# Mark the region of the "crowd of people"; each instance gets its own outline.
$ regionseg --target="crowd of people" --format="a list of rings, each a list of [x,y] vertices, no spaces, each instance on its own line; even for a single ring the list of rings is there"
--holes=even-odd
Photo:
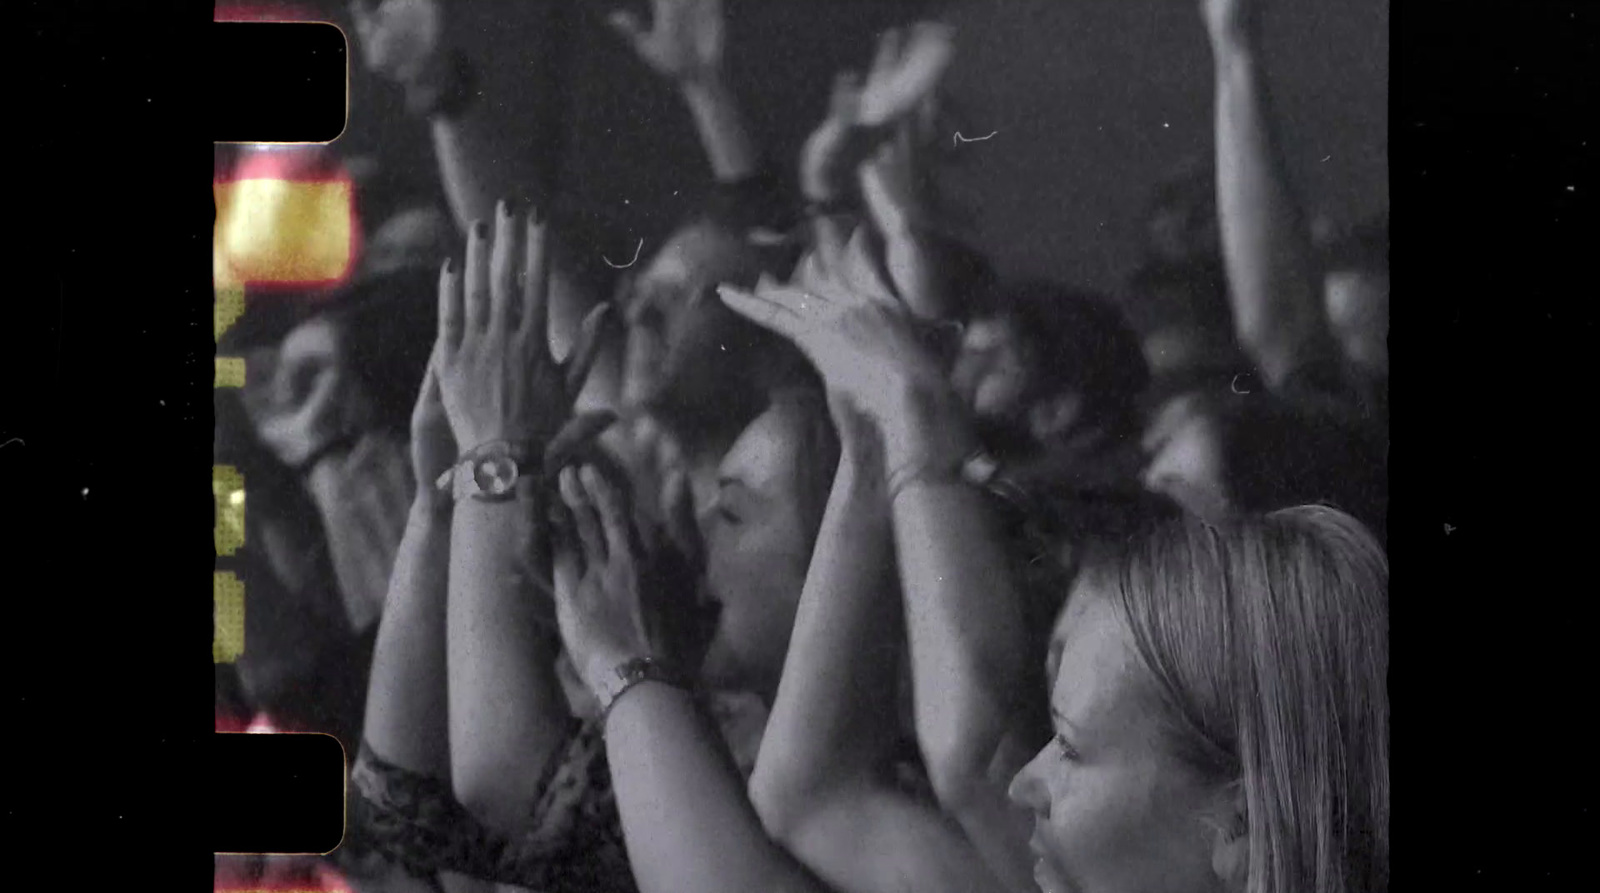
[[[448,39],[447,3],[391,0],[352,4],[361,61],[405,89],[409,110],[428,121],[446,208],[397,208],[365,238],[361,265],[336,301],[249,311],[218,348],[247,356],[246,387],[218,393],[217,457],[242,468],[251,498],[246,654],[217,677],[220,713],[339,734],[352,757],[346,842],[318,864],[356,890],[711,891],[1239,891],[1243,893],[1380,893],[1388,887],[1387,221],[1318,233],[1290,187],[1259,61],[1262,0],[1198,0],[1215,68],[1215,169],[1154,191],[1147,260],[1123,303],[1066,282],[1008,280],[945,221],[933,144],[943,140],[939,88],[960,37],[935,21],[885,31],[860,73],[843,73],[799,158],[774,168],[752,138],[725,77],[725,15],[719,0],[653,0],[650,19],[616,13],[615,35],[683,96],[714,176],[707,202],[635,264],[594,263],[577,229],[541,201],[541,158],[509,158],[473,84],[484,65]]]

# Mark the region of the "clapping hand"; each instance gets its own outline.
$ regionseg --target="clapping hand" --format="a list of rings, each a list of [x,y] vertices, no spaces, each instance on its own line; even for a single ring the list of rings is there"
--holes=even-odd
[[[748,319],[791,340],[812,362],[830,390],[830,399],[842,399],[889,434],[899,428],[909,400],[938,399],[950,391],[935,352],[921,339],[915,321],[872,261],[862,228],[843,246],[834,241],[831,230],[823,230],[817,246],[801,263],[791,284],[784,285],[764,277],[753,291],[724,286],[719,289],[725,304]]]
[[[554,580],[558,623],[568,658],[586,685],[599,695],[614,669],[634,658],[653,658],[689,673],[698,663],[712,628],[713,615],[695,600],[697,578],[684,556],[685,545],[677,539],[686,532],[674,529],[675,519],[663,530],[642,531],[620,483],[609,479],[594,465],[564,468],[559,477],[560,494],[568,514],[555,543]]]

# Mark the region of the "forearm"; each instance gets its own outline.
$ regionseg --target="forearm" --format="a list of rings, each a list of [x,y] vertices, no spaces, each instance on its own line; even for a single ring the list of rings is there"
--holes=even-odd
[[[865,478],[848,458],[837,473],[799,605],[785,668],[750,785],[750,796],[769,831],[784,840],[811,810],[841,787],[871,784],[870,774],[897,730],[892,705],[901,637],[898,602],[888,591],[893,582],[891,536],[881,483]]]
[[[758,152],[740,114],[736,97],[722,76],[718,74],[686,82],[681,89],[716,180],[722,183],[736,182],[754,174],[758,166]]]
[[[935,320],[946,318],[950,307],[946,287],[930,244],[910,221],[901,219],[878,220],[879,228],[885,239],[885,258],[887,267],[898,293],[916,317]]]
[[[375,644],[362,735],[382,758],[406,769],[440,778],[448,778],[449,770],[445,621],[448,589],[449,515],[433,508],[426,493],[415,502],[397,556]]]
[[[512,502],[494,504],[463,500],[455,508],[451,534],[448,627],[450,750],[453,787],[458,800],[488,826],[504,833],[515,829],[537,795],[538,780],[563,731],[568,712],[553,669],[558,647],[548,597],[536,583],[539,554],[533,508],[524,497]]]
[[[1279,384],[1305,352],[1314,348],[1321,328],[1322,312],[1306,221],[1290,187],[1287,169],[1276,142],[1255,41],[1242,34],[1214,38],[1218,209],[1223,251],[1237,334],[1271,384]]]
[[[1027,640],[1022,623],[1020,595],[1012,583],[995,518],[982,492],[947,474],[952,464],[960,460],[960,444],[973,441],[953,400],[908,397],[887,461],[893,483],[898,470],[931,462],[939,466],[930,476],[915,477],[892,496],[894,528],[910,649],[917,733],[936,790],[949,808],[956,808],[984,777],[1011,724],[1013,700],[1022,679]]]
[[[647,681],[627,691],[614,705],[607,722],[607,755],[631,864],[642,893],[675,893],[679,891],[826,891],[790,856],[767,836],[721,739],[685,691]]]

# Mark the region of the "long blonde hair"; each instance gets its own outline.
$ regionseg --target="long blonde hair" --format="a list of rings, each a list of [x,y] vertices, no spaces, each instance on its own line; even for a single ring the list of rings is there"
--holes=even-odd
[[[1132,633],[1137,650],[1157,682],[1175,752],[1190,765],[1218,781],[1240,783],[1248,845],[1248,893],[1383,893],[1388,885],[1389,823],[1387,558],[1377,540],[1355,519],[1330,507],[1306,506],[1212,523],[1190,517],[1156,522],[1138,535],[1101,544],[1088,555],[1084,570],[1105,586]]]

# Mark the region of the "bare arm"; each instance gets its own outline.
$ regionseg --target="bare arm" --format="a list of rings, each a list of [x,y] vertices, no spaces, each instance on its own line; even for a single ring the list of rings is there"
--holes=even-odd
[[[531,478],[524,478],[507,501],[458,500],[452,521],[447,636],[452,783],[458,800],[490,828],[507,833],[517,828],[536,796],[538,780],[561,739],[568,713],[554,667],[557,651],[551,604],[537,583],[545,560],[537,521],[547,508],[535,499]],[[549,278],[544,227],[510,215],[502,206],[493,226],[475,226],[468,240],[464,269],[456,273],[447,264],[440,285],[440,343],[436,357],[442,400],[456,442],[468,450],[499,442],[524,445],[528,452],[518,463],[532,469],[569,412],[576,387],[586,373],[582,357],[564,370],[551,357],[546,334]]]
[[[436,0],[411,0],[407,2],[355,0],[350,8],[362,56],[369,69],[405,88],[415,113],[426,118],[443,187],[452,215],[464,235],[475,221],[492,219],[497,197],[511,195],[531,196],[532,190],[549,184],[548,168],[554,159],[506,145],[474,73],[474,60],[464,58],[450,40],[446,8]],[[573,272],[571,248],[557,244],[553,265],[550,340],[556,355],[564,357],[577,335],[579,323],[599,300]],[[614,376],[599,375],[586,395],[586,406],[615,406],[617,386]],[[544,121],[545,132],[552,132],[560,122]],[[615,366],[614,358],[601,363],[602,370]]]
[[[1288,173],[1274,129],[1260,63],[1256,0],[1204,0],[1214,56],[1216,87],[1216,139],[1218,206],[1223,252],[1237,335],[1271,388],[1282,387],[1291,373],[1334,346],[1327,329],[1313,258],[1308,224],[1290,189]]]
[[[993,514],[980,491],[938,473],[923,477],[921,468],[948,469],[965,454],[964,420],[952,396],[947,399],[908,393],[886,439],[893,503],[893,515],[913,673],[917,733],[937,795],[1010,889],[1029,889],[1028,821],[1005,797],[1008,774],[1025,762],[1026,746],[1017,739],[1021,712],[1015,699],[1024,686],[1027,637],[1022,624],[1021,596],[1012,582]]]
[[[632,46],[642,61],[658,74],[674,83],[687,105],[717,182],[734,183],[756,173],[759,156],[738,108],[737,99],[724,74],[725,20],[721,0],[653,0],[650,27],[629,11],[617,11],[608,18],[610,25]]]
[[[606,721],[606,744],[612,786],[636,880],[644,893],[673,893],[677,891],[826,890],[765,833],[723,740],[686,691],[654,680],[635,683],[611,704]],[[643,624],[643,600],[679,601],[666,592],[645,588],[660,585],[645,563],[652,559],[633,532],[634,519],[619,489],[587,466],[580,473],[568,467],[561,475],[561,497],[569,510],[577,537],[563,537],[555,562],[558,620],[567,651],[586,685],[604,701],[616,668],[657,651]]]
[[[948,890],[1003,890],[961,828],[941,811],[892,788],[881,775],[882,760],[899,730],[894,704],[902,632],[898,599],[893,597],[892,542],[879,454],[859,446],[867,420],[840,424],[846,449],[829,501],[800,604],[783,678],[750,784],[750,796],[769,832],[822,878],[843,891]]]
[[[449,513],[441,513],[425,494],[414,503],[397,556],[375,646],[362,735],[378,755],[402,768],[442,779],[449,777],[445,626],[449,548]]]
[[[681,88],[716,180],[722,183],[737,182],[755,174],[759,164],[759,152],[743,121],[734,92],[719,72],[712,79],[687,83]]]
[[[1009,569],[984,497],[954,478],[973,441],[965,418],[936,358],[918,341],[908,314],[861,274],[853,274],[854,284],[831,290],[825,281],[807,288],[760,283],[754,293],[723,286],[720,296],[734,311],[795,341],[822,373],[831,390],[846,397],[876,424],[882,437],[913,673],[916,732],[935,793],[1007,889],[1029,890],[1026,819],[1005,800],[1006,770],[1018,767],[1026,742],[1015,737],[1024,717],[1018,707],[1028,650],[1019,595],[1009,581]]]

